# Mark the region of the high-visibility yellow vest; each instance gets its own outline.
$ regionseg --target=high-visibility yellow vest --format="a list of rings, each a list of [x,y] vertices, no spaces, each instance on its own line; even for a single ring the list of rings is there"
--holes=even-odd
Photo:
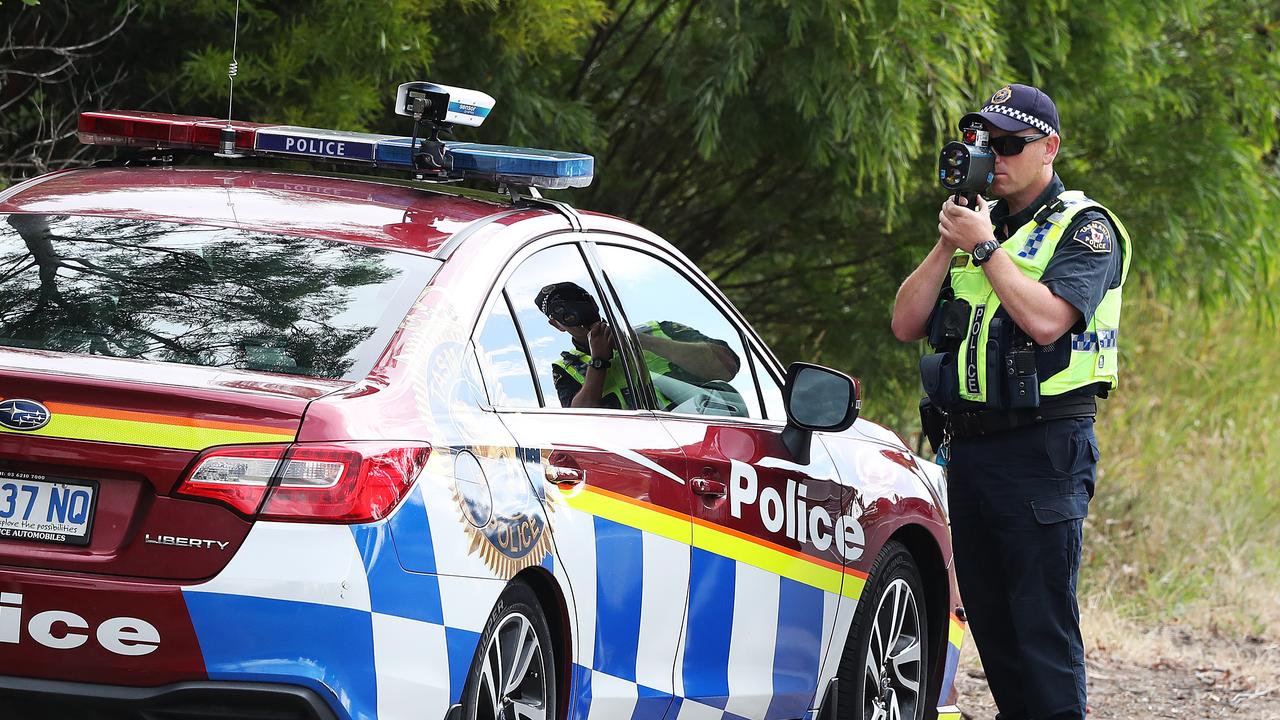
[[[561,352],[561,358],[553,363],[581,385],[585,383],[585,374],[593,358],[588,354],[575,348]],[[606,371],[606,376],[601,395],[602,399],[611,395],[615,397],[619,408],[628,409],[624,391],[629,387],[625,371],[620,363],[613,363]],[[668,374],[673,366],[669,361],[647,350],[642,350],[646,366],[651,373]],[[651,321],[635,327],[636,331],[667,339],[672,339],[661,328],[659,322]],[[663,395],[659,389],[655,387],[659,408],[664,409],[671,405],[671,401]]]
[[[1105,383],[1113,390],[1118,384],[1118,336],[1122,299],[1121,291],[1130,266],[1130,239],[1126,229],[1109,210],[1077,191],[1066,191],[1057,196],[1063,206],[1041,222],[1032,219],[1017,230],[1001,247],[1026,276],[1039,281],[1072,221],[1081,211],[1097,210],[1106,214],[1120,236],[1120,247],[1111,249],[1122,253],[1121,281],[1117,287],[1108,290],[1083,333],[1070,333],[1057,341],[1071,343],[1070,364],[1052,376],[1039,378],[1039,391],[1042,398],[1061,394],[1097,383]],[[964,251],[957,251],[951,263],[950,282],[956,299],[969,303],[969,323],[956,355],[961,400],[984,403],[987,399],[987,354],[991,322],[1002,304],[981,267],[975,266]]]

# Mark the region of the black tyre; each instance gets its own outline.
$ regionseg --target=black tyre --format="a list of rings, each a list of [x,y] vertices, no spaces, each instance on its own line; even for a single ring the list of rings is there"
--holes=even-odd
[[[484,628],[464,689],[462,700],[463,717],[467,720],[553,720],[557,717],[555,660],[548,623],[533,591],[524,583],[514,582],[502,593]]]
[[[882,550],[872,566],[868,582],[860,599],[839,668],[838,715],[843,720],[922,720],[930,696],[927,686],[928,650],[928,632],[922,579],[911,555],[903,545],[891,540]]]

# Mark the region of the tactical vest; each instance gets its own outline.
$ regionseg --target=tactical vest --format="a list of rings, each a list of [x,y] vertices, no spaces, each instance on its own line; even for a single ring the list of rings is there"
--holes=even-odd
[[[1035,347],[1040,398],[1058,395],[1100,382],[1112,390],[1118,385],[1118,335],[1123,285],[1130,265],[1130,238],[1125,228],[1109,210],[1076,191],[1068,191],[1060,194],[1048,213],[1045,207],[1001,245],[1024,275],[1039,281],[1071,222],[1083,210],[1097,210],[1106,214],[1120,236],[1120,248],[1112,247],[1112,252],[1121,252],[1123,259],[1119,286],[1108,290],[1083,333],[1071,333],[1051,345]],[[956,355],[960,400],[985,404],[988,399],[988,369],[1001,368],[1004,363],[1001,357],[987,357],[1000,346],[991,339],[992,323],[1001,307],[1001,302],[982,268],[973,264],[968,254],[957,250],[951,263],[950,280],[955,299],[967,302],[970,308],[967,328]],[[1010,330],[1016,327],[1010,320],[1007,325]],[[1059,346],[1068,342],[1071,349]]]
[[[606,375],[601,395],[602,399],[611,395],[617,400],[619,409],[627,409],[628,401],[624,393],[629,387],[625,371],[620,363],[613,363],[606,371]],[[585,374],[593,358],[588,354],[575,348],[561,353],[561,359],[553,363],[581,385],[585,384]],[[672,368],[671,362],[647,350],[642,350],[646,366],[651,373],[668,374]],[[659,322],[651,321],[634,327],[636,331],[667,339],[671,339],[661,328]],[[664,409],[672,403],[655,387],[659,407]]]

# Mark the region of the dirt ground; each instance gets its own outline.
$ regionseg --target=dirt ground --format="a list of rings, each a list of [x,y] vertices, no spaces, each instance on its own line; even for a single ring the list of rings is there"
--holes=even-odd
[[[1101,619],[1090,626],[1086,617],[1086,659],[1089,683],[1090,720],[1132,720],[1140,718],[1280,720],[1280,641],[1253,636],[1238,637],[1171,626],[1157,629],[1138,629],[1115,620]],[[966,638],[957,679],[961,708],[966,719],[991,720],[997,711],[986,685],[979,659],[970,638]],[[1123,637],[1122,641],[1101,642],[1097,639]]]

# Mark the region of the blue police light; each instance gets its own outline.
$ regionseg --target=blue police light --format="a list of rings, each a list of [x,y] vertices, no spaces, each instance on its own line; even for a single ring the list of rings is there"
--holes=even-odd
[[[451,168],[439,173],[444,177],[460,177],[474,179],[485,179],[517,185],[525,185],[547,189],[563,189],[589,186],[593,179],[594,159],[591,155],[561,151],[459,142],[444,142],[444,156],[451,164]],[[411,138],[395,138],[377,142],[375,161],[380,166],[416,169],[413,158],[414,150]]]

